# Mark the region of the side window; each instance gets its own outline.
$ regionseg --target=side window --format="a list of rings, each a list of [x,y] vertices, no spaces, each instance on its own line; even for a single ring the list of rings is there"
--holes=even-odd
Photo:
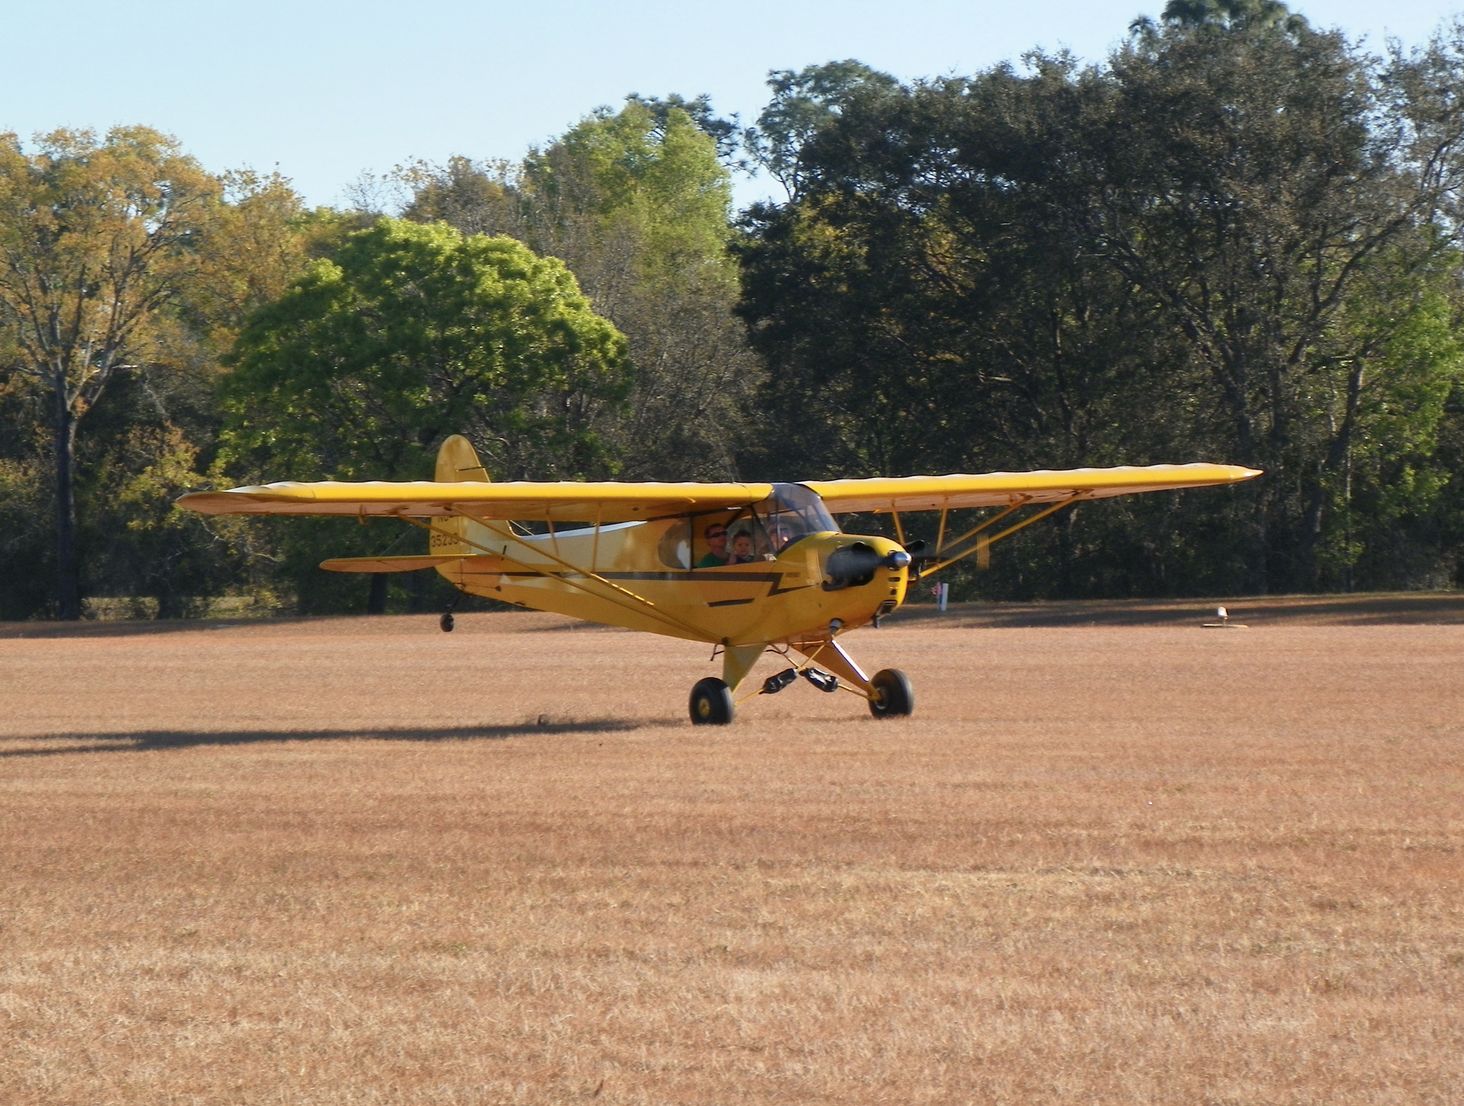
[[[767,549],[767,540],[764,526],[756,510],[750,507],[737,512],[728,522],[729,543],[728,547],[729,563],[740,564],[761,560]]]
[[[690,527],[688,520],[681,520],[670,525],[662,536],[658,545],[658,554],[662,563],[671,568],[686,569],[691,567],[691,543],[689,539]]]
[[[690,521],[692,544],[692,566],[698,568],[719,567],[733,562],[730,548],[731,528],[736,516],[730,516],[724,512],[694,516]]]

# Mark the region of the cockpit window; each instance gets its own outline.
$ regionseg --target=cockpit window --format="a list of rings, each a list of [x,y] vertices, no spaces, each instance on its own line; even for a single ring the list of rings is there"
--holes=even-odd
[[[809,489],[797,484],[775,484],[772,495],[759,503],[734,511],[718,511],[692,516],[671,526],[661,540],[660,554],[663,563],[675,567],[713,568],[728,564],[749,563],[771,558],[788,545],[810,533],[838,531],[838,526],[820,499]]]

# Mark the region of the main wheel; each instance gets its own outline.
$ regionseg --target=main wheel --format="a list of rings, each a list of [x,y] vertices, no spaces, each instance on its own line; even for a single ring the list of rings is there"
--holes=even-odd
[[[911,715],[913,708],[913,693],[910,682],[902,671],[892,669],[878,671],[871,680],[874,693],[869,700],[869,708],[874,718],[885,718]]]
[[[725,725],[732,721],[734,711],[732,693],[727,684],[719,678],[707,677],[697,682],[691,692],[689,705],[691,721],[696,725]]]

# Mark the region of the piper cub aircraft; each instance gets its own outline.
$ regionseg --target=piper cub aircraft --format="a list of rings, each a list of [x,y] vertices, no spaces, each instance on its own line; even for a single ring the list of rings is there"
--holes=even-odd
[[[722,660],[721,676],[703,678],[690,691],[690,717],[694,724],[730,723],[738,690],[758,659],[770,649],[790,664],[741,697],[779,692],[801,676],[821,691],[849,690],[863,697],[878,719],[911,714],[912,688],[904,673],[890,668],[868,676],[843,648],[842,636],[899,608],[912,584],[969,555],[985,556],[990,545],[1071,504],[1119,495],[1236,483],[1260,474],[1238,466],[1203,464],[776,483],[491,482],[471,443],[453,435],[439,449],[434,482],[285,482],[184,495],[178,505],[205,514],[339,515],[396,517],[428,532],[426,555],[331,559],[320,566],[330,571],[375,573],[434,569],[463,592],[586,620],[707,643]],[[833,516],[853,513],[891,515],[896,538],[843,533]],[[932,547],[905,540],[902,513],[939,510],[939,535]],[[972,529],[947,536],[949,511],[986,507],[998,510]],[[544,524],[535,533],[522,523]]]

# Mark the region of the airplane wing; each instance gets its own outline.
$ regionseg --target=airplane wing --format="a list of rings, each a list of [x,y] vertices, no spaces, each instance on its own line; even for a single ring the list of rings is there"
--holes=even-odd
[[[423,517],[466,515],[483,519],[599,523],[625,522],[754,504],[772,493],[771,483],[630,482],[447,482],[425,481],[323,482],[284,482],[183,495],[177,505],[205,514],[255,514]]]
[[[177,505],[206,514],[259,514],[430,517],[463,514],[484,519],[608,523],[631,521],[756,504],[773,492],[768,483],[630,482],[350,482],[324,481],[275,483],[183,495]],[[1238,466],[1198,463],[1023,472],[807,481],[803,483],[822,498],[831,513],[914,511],[1061,502],[1076,496],[1086,499],[1241,482],[1259,475],[1259,471]]]
[[[932,476],[808,481],[803,484],[821,497],[831,514],[900,512],[1063,502],[1071,498],[1094,499],[1130,494],[1236,483],[1257,477],[1261,471],[1232,465],[1196,463],[1186,464]]]

